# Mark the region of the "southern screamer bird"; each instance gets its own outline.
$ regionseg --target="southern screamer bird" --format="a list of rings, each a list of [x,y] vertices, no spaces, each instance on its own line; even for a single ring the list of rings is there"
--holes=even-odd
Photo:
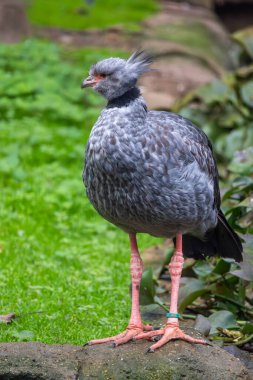
[[[184,260],[183,255],[199,259],[214,255],[218,255],[242,261],[242,246],[239,238],[228,224],[220,208],[220,197],[217,169],[210,142],[205,134],[188,120],[174,113],[148,110],[144,100],[136,84],[139,77],[150,70],[152,59],[150,55],[143,51],[137,51],[127,60],[116,58],[110,58],[100,61],[91,67],[88,78],[83,81],[82,88],[91,87],[108,100],[107,106],[102,111],[90,134],[86,149],[83,177],[88,197],[98,213],[107,220],[120,228],[129,235],[131,252],[130,266],[132,281],[132,309],[129,323],[125,331],[113,337],[89,341],[90,345],[108,342],[112,342],[114,346],[125,343],[133,339],[149,339],[162,335],[161,339],[150,347],[149,353],[173,339],[180,339],[194,343],[206,344],[205,340],[192,338],[180,329],[178,321],[179,316],[177,306],[180,279]],[[152,326],[143,324],[139,309],[139,292],[143,266],[138,249],[136,237],[136,233],[147,233],[153,236],[174,238],[175,251],[168,268],[171,278],[171,294],[170,311],[167,315],[167,323],[163,329],[153,330]]]

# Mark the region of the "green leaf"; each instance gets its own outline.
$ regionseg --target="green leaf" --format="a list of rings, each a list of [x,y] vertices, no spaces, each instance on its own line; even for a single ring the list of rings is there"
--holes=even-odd
[[[155,294],[155,283],[153,277],[153,272],[151,268],[145,270],[142,276],[142,278],[140,286],[140,304],[143,305],[154,304],[155,302],[155,298],[154,300]]]
[[[245,83],[245,84],[241,86],[240,90],[240,94],[242,99],[245,104],[251,108],[253,108],[253,81],[249,81]]]
[[[243,327],[241,331],[243,334],[252,334],[253,332],[253,323],[246,323]]]
[[[238,225],[239,223],[241,227],[246,228],[252,226],[253,216],[253,210],[252,210],[248,212],[244,215],[238,220]]]
[[[226,101],[224,100],[229,99],[236,102],[236,98],[233,92],[225,83],[220,80],[215,80],[210,83],[210,84],[200,87],[195,93],[201,98],[203,98],[206,104],[220,103]]]
[[[248,147],[248,148],[238,152],[236,152],[233,159],[228,168],[235,173],[238,173],[244,175],[248,175],[252,173],[253,171],[253,147]],[[251,127],[253,128],[253,124]]]
[[[253,241],[253,237],[249,236],[246,240],[243,261],[240,263],[238,263],[239,269],[234,270],[230,272],[232,274],[237,277],[241,278],[242,280],[249,281],[253,281],[253,258],[251,250]]]
[[[192,278],[187,278],[187,281],[185,285],[180,288],[179,295],[180,302],[179,305],[179,312],[182,313],[188,305],[192,304],[197,298],[210,291],[209,290],[208,287],[207,289],[204,282],[200,280]]]
[[[220,135],[216,142],[216,149],[219,154],[223,157],[226,157],[231,160],[233,157],[235,153],[235,151],[242,150],[245,146],[245,138],[246,128],[239,128],[237,129],[233,129],[229,134],[227,133],[220,134]]]
[[[169,264],[173,255],[174,251],[174,249],[172,246],[170,249],[169,247],[166,253],[166,256],[164,260],[163,266],[165,266]]]
[[[239,67],[236,71],[236,75],[241,78],[246,78],[250,76],[252,73],[253,75],[253,64],[251,64],[248,66]]]
[[[230,273],[237,277],[238,277],[246,281],[253,281],[253,266],[251,265],[252,266],[247,265],[243,265],[242,267],[241,265],[241,269],[235,270],[231,272]]]
[[[253,28],[251,27],[249,27],[233,34],[233,36],[234,40],[238,42],[246,51],[253,60]]]
[[[198,261],[192,268],[195,274],[199,277],[204,278],[210,274],[213,270],[213,268],[208,261]]]
[[[20,331],[16,331],[12,333],[13,337],[14,337],[19,341],[31,341],[33,339],[34,335],[35,334],[31,331],[27,330],[24,330]]]
[[[211,335],[217,333],[217,328],[233,328],[237,327],[237,323],[235,317],[231,312],[224,310],[220,311],[217,311],[215,312],[211,315],[208,318],[211,324],[211,328],[210,333]]]
[[[213,271],[213,273],[219,274],[222,275],[228,272],[229,272],[229,271],[231,267],[231,263],[227,261],[223,260],[225,259],[220,259],[217,263]]]
[[[235,288],[230,286],[230,287],[226,285],[226,283],[222,282],[224,283],[216,283],[211,286],[210,289],[213,295],[214,295],[218,298],[232,303],[233,304],[237,305],[237,307],[243,307],[244,305],[240,301],[238,298],[238,295]]]

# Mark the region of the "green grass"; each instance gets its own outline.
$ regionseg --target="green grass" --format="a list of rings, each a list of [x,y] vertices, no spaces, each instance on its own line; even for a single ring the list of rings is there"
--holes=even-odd
[[[30,0],[28,3],[28,15],[31,23],[43,26],[58,27],[72,29],[105,28],[116,25],[122,25],[127,28],[134,29],[138,28],[138,23],[142,21],[156,11],[158,6],[155,0],[123,0],[119,1],[113,0],[108,0],[105,2],[101,0],[95,0],[90,6],[83,0],[64,0],[60,1],[42,0]]]
[[[1,120],[0,125],[0,183],[1,191],[0,218],[1,222],[0,239],[0,314],[12,312],[19,314],[41,311],[41,313],[20,316],[10,325],[0,324],[0,341],[36,340],[48,343],[67,343],[80,344],[92,338],[106,336],[120,331],[127,325],[130,310],[129,283],[129,247],[127,235],[117,229],[101,218],[92,207],[86,197],[81,177],[85,144],[91,128],[105,102],[91,91],[81,92],[80,83],[87,74],[88,66],[99,58],[112,55],[125,56],[123,52],[113,52],[105,49],[101,51],[90,49],[63,52],[56,45],[38,41],[27,41],[21,44],[8,46],[0,45],[0,72],[1,76],[0,93]],[[143,250],[155,240],[148,236],[140,236],[140,246]]]

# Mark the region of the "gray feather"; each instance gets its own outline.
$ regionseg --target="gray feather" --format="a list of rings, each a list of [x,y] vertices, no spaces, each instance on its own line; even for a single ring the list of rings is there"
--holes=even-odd
[[[204,241],[207,235],[217,227],[220,202],[217,168],[213,157],[211,145],[206,135],[188,120],[174,113],[153,111],[148,111],[144,100],[140,93],[139,89],[132,85],[130,78],[137,77],[149,68],[152,59],[142,52],[136,52],[126,61],[116,59],[114,66],[110,63],[110,67],[115,69],[114,75],[125,72],[129,82],[120,81],[110,88],[109,101],[107,106],[102,112],[91,132],[86,151],[83,177],[89,199],[97,211],[106,219],[128,233],[148,233],[153,236],[174,237],[178,232],[193,236]],[[97,70],[105,67],[106,60],[94,65]],[[230,258],[240,256],[240,253],[231,254]],[[204,243],[199,245],[199,250],[203,251]],[[210,247],[208,252],[202,254],[212,254]]]

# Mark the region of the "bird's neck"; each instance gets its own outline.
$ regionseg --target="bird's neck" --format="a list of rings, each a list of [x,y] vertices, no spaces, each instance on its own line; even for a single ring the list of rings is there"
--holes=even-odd
[[[121,108],[130,107],[134,105],[139,103],[140,107],[141,106],[146,110],[147,110],[145,102],[141,95],[139,88],[135,87],[134,87],[129,90],[119,97],[109,100],[106,108],[108,109],[113,108]]]

